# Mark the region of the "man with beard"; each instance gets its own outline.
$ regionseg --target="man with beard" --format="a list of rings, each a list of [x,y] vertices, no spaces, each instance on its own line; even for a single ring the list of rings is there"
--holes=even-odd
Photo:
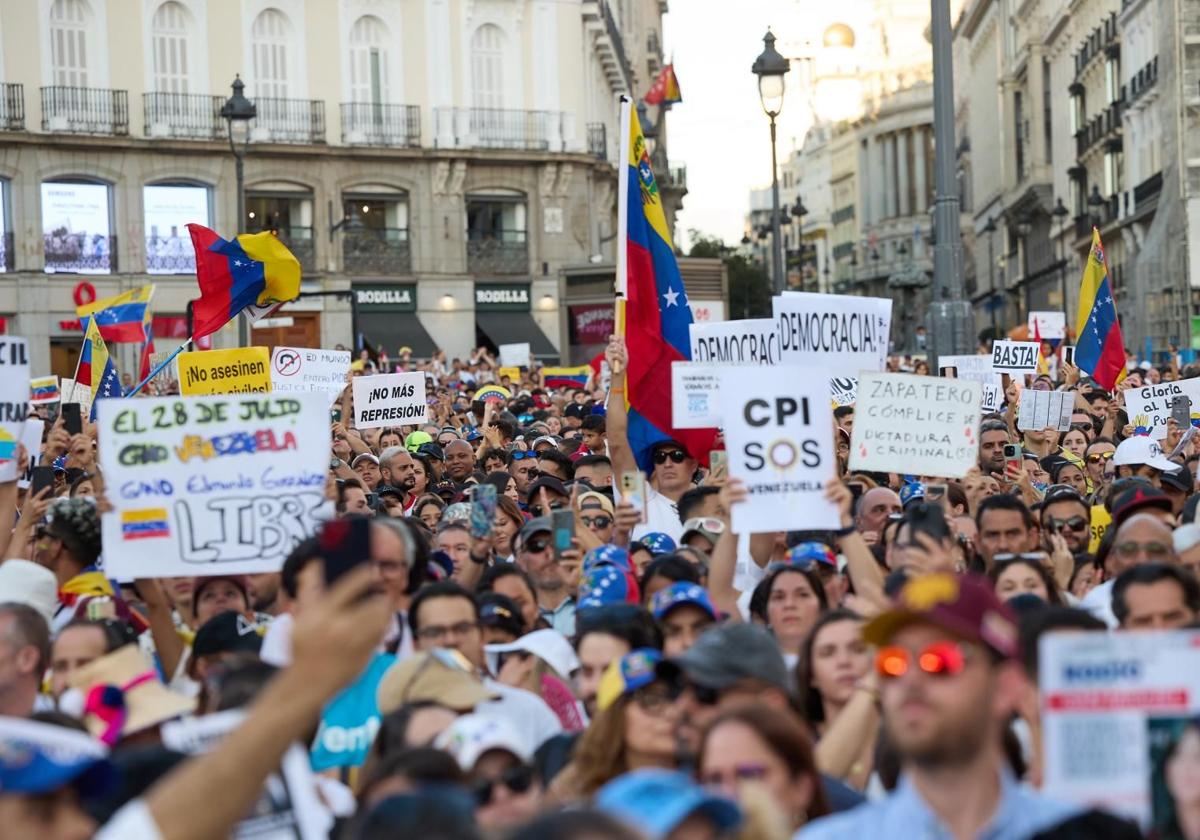
[[[401,491],[404,499],[404,515],[408,514],[417,500],[412,491],[416,484],[415,461],[404,446],[394,446],[383,451],[380,458],[380,467],[382,482],[375,492],[382,496],[391,488]]]
[[[444,449],[445,461],[444,474],[458,484],[462,484],[475,468],[475,458],[474,451],[469,442],[462,440],[456,440],[451,442]]]
[[[983,579],[937,573],[908,582],[892,608],[864,626],[863,638],[878,648],[879,697],[885,728],[902,764],[901,780],[890,797],[817,822],[801,831],[802,840],[851,837],[986,837],[1002,840],[1030,837],[1081,812],[1081,807],[1048,800],[1019,785],[1009,769],[1002,748],[1002,734],[1027,687],[1018,660],[1018,630],[1014,616]]]
[[[985,420],[980,427],[980,442],[978,464],[981,471],[986,475],[994,475],[1002,478],[1005,469],[1004,446],[1010,442],[1008,426],[1003,420]]]
[[[528,573],[534,583],[540,615],[551,627],[570,639],[575,633],[576,601],[570,586],[568,573],[554,552],[552,520],[548,515],[528,521],[521,529],[516,540],[516,564]]]
[[[1058,534],[1062,536],[1072,554],[1078,554],[1087,550],[1090,538],[1090,508],[1079,494],[1072,488],[1060,485],[1050,489],[1044,499],[1040,513],[1042,530],[1046,534]]]

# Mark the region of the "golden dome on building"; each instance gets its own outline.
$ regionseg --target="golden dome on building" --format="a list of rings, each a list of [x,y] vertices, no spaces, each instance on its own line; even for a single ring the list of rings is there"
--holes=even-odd
[[[826,28],[823,34],[823,47],[853,47],[855,44],[855,36],[851,27],[843,23],[835,23]]]

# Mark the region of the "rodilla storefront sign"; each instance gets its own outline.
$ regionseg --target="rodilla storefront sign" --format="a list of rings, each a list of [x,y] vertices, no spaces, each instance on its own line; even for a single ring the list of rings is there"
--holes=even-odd
[[[488,284],[475,286],[475,308],[479,310],[506,311],[530,311],[530,289],[529,284]]]

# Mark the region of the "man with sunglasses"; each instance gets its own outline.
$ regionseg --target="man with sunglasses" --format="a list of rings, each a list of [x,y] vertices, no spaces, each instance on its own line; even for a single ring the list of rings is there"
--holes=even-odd
[[[569,639],[575,633],[576,599],[571,589],[568,571],[555,553],[553,541],[553,523],[549,516],[533,518],[523,526],[517,536],[515,556],[517,565],[528,573],[534,584],[540,616],[553,628]]]
[[[457,719],[435,740],[435,747],[448,752],[457,762],[467,777],[466,785],[476,802],[475,818],[480,827],[486,832],[505,833],[532,820],[539,812],[543,795],[542,783],[532,763],[532,750],[507,719],[490,714],[468,714]]]
[[[535,452],[516,449],[508,453],[506,471],[512,476],[517,489],[523,498],[527,497],[529,487],[540,475],[537,465],[537,456]]]
[[[1040,512],[1040,521],[1043,532],[1047,535],[1047,543],[1051,534],[1058,534],[1063,537],[1072,555],[1087,551],[1090,537],[1090,508],[1074,488],[1064,485],[1054,485],[1047,489]]]
[[[1112,441],[1106,438],[1097,438],[1090,443],[1085,451],[1085,460],[1089,476],[1092,480],[1094,486],[1099,488],[1108,484],[1111,480],[1115,470],[1112,460],[1115,454],[1116,447]]]
[[[1002,735],[1028,688],[1018,660],[1018,628],[1011,610],[1000,602],[985,579],[933,573],[908,582],[891,608],[864,626],[863,638],[877,647],[876,669],[879,676],[879,698],[885,728],[902,764],[900,782],[890,797],[813,823],[799,834],[802,840],[853,837],[987,837],[993,840],[1027,838],[1080,812],[1079,806],[1050,801],[1019,785],[1009,769],[1002,748]]]

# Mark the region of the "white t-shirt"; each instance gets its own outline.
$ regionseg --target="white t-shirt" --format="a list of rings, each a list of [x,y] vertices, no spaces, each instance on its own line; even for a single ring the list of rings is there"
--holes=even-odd
[[[484,686],[500,695],[498,699],[484,702],[475,707],[477,712],[500,715],[508,719],[526,739],[531,753],[552,737],[562,733],[563,729],[560,720],[543,700],[531,692],[503,684],[489,677],[484,679]]]
[[[1087,593],[1080,603],[1080,607],[1088,611],[1095,617],[1105,622],[1110,629],[1117,629],[1119,624],[1112,608],[1112,595],[1115,579],[1111,579],[1096,586]]]
[[[632,538],[636,540],[649,533],[660,532],[668,535],[678,544],[681,539],[683,531],[676,504],[651,487],[647,486],[647,521],[638,525],[633,529]]]
[[[126,840],[131,837],[139,840],[161,840],[162,834],[143,798],[138,798],[131,801],[117,811],[115,815],[93,835],[93,840]]]

